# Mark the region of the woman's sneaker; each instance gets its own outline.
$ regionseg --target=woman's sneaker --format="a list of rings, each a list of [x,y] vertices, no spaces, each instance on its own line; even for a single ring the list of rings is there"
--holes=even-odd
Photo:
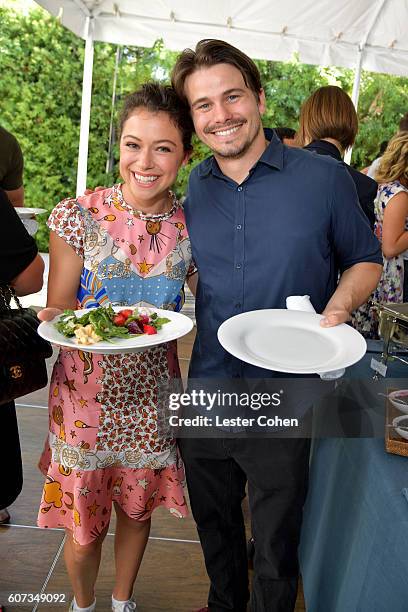
[[[137,611],[137,608],[136,603],[134,600],[130,599],[126,601],[121,601],[115,600],[112,596],[112,611],[115,612],[133,612]]]
[[[75,598],[71,601],[71,603],[69,608],[69,612],[95,612],[96,608],[96,598],[94,601],[92,605],[88,607],[84,608],[80,608],[77,604]]]

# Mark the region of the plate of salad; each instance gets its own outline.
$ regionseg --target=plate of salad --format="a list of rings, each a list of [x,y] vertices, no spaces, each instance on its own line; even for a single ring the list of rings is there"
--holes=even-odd
[[[49,321],[41,323],[38,328],[39,335],[52,343],[73,350],[79,350],[102,354],[112,354],[138,352],[159,344],[174,340],[187,334],[193,328],[193,322],[186,315],[176,312],[156,308],[113,306],[109,306],[80,310],[66,310],[60,315]]]

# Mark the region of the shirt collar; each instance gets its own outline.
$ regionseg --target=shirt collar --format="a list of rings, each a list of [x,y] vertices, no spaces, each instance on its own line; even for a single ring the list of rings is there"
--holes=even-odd
[[[320,150],[325,152],[325,153],[334,157],[340,161],[342,161],[342,158],[339,149],[332,143],[328,141],[324,140],[316,140],[303,147],[307,150]]]
[[[283,157],[284,155],[284,146],[279,138],[273,130],[269,128],[264,128],[265,137],[269,142],[269,144],[260,158],[257,163],[263,163],[273,167],[277,169],[282,170],[284,163]]]
[[[269,144],[257,162],[254,167],[259,163],[265,164],[280,170],[282,170],[284,164],[283,160],[284,150],[283,144],[273,130],[268,128],[264,128],[265,137],[269,142]],[[203,161],[199,166],[198,173],[201,178],[205,178],[211,173],[222,178],[223,175],[213,155]]]

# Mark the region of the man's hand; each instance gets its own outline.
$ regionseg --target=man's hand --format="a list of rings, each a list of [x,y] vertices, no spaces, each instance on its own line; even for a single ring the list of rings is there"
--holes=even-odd
[[[336,309],[326,308],[322,314],[326,317],[319,322],[322,327],[332,327],[348,321],[352,317],[348,311],[340,309]]]
[[[352,312],[368,299],[371,293],[376,287],[380,279],[382,271],[382,265],[368,262],[362,262],[355,265],[345,271],[341,276],[336,290],[332,296],[322,314],[326,317],[320,321],[320,325],[324,327],[331,327],[345,322],[350,320]]]
[[[50,321],[56,317],[57,316],[63,313],[63,310],[58,308],[53,307],[49,307],[41,310],[37,313],[37,316],[39,320],[44,321]]]

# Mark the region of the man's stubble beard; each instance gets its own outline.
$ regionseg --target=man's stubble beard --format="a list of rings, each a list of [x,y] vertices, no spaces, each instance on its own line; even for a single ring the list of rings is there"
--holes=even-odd
[[[261,121],[259,121],[257,130],[252,137],[249,136],[248,138],[240,147],[226,151],[218,150],[214,148],[211,149],[214,154],[219,157],[223,159],[237,159],[241,158],[245,155],[252,145],[256,139],[259,133],[260,129],[262,129],[262,125]]]

